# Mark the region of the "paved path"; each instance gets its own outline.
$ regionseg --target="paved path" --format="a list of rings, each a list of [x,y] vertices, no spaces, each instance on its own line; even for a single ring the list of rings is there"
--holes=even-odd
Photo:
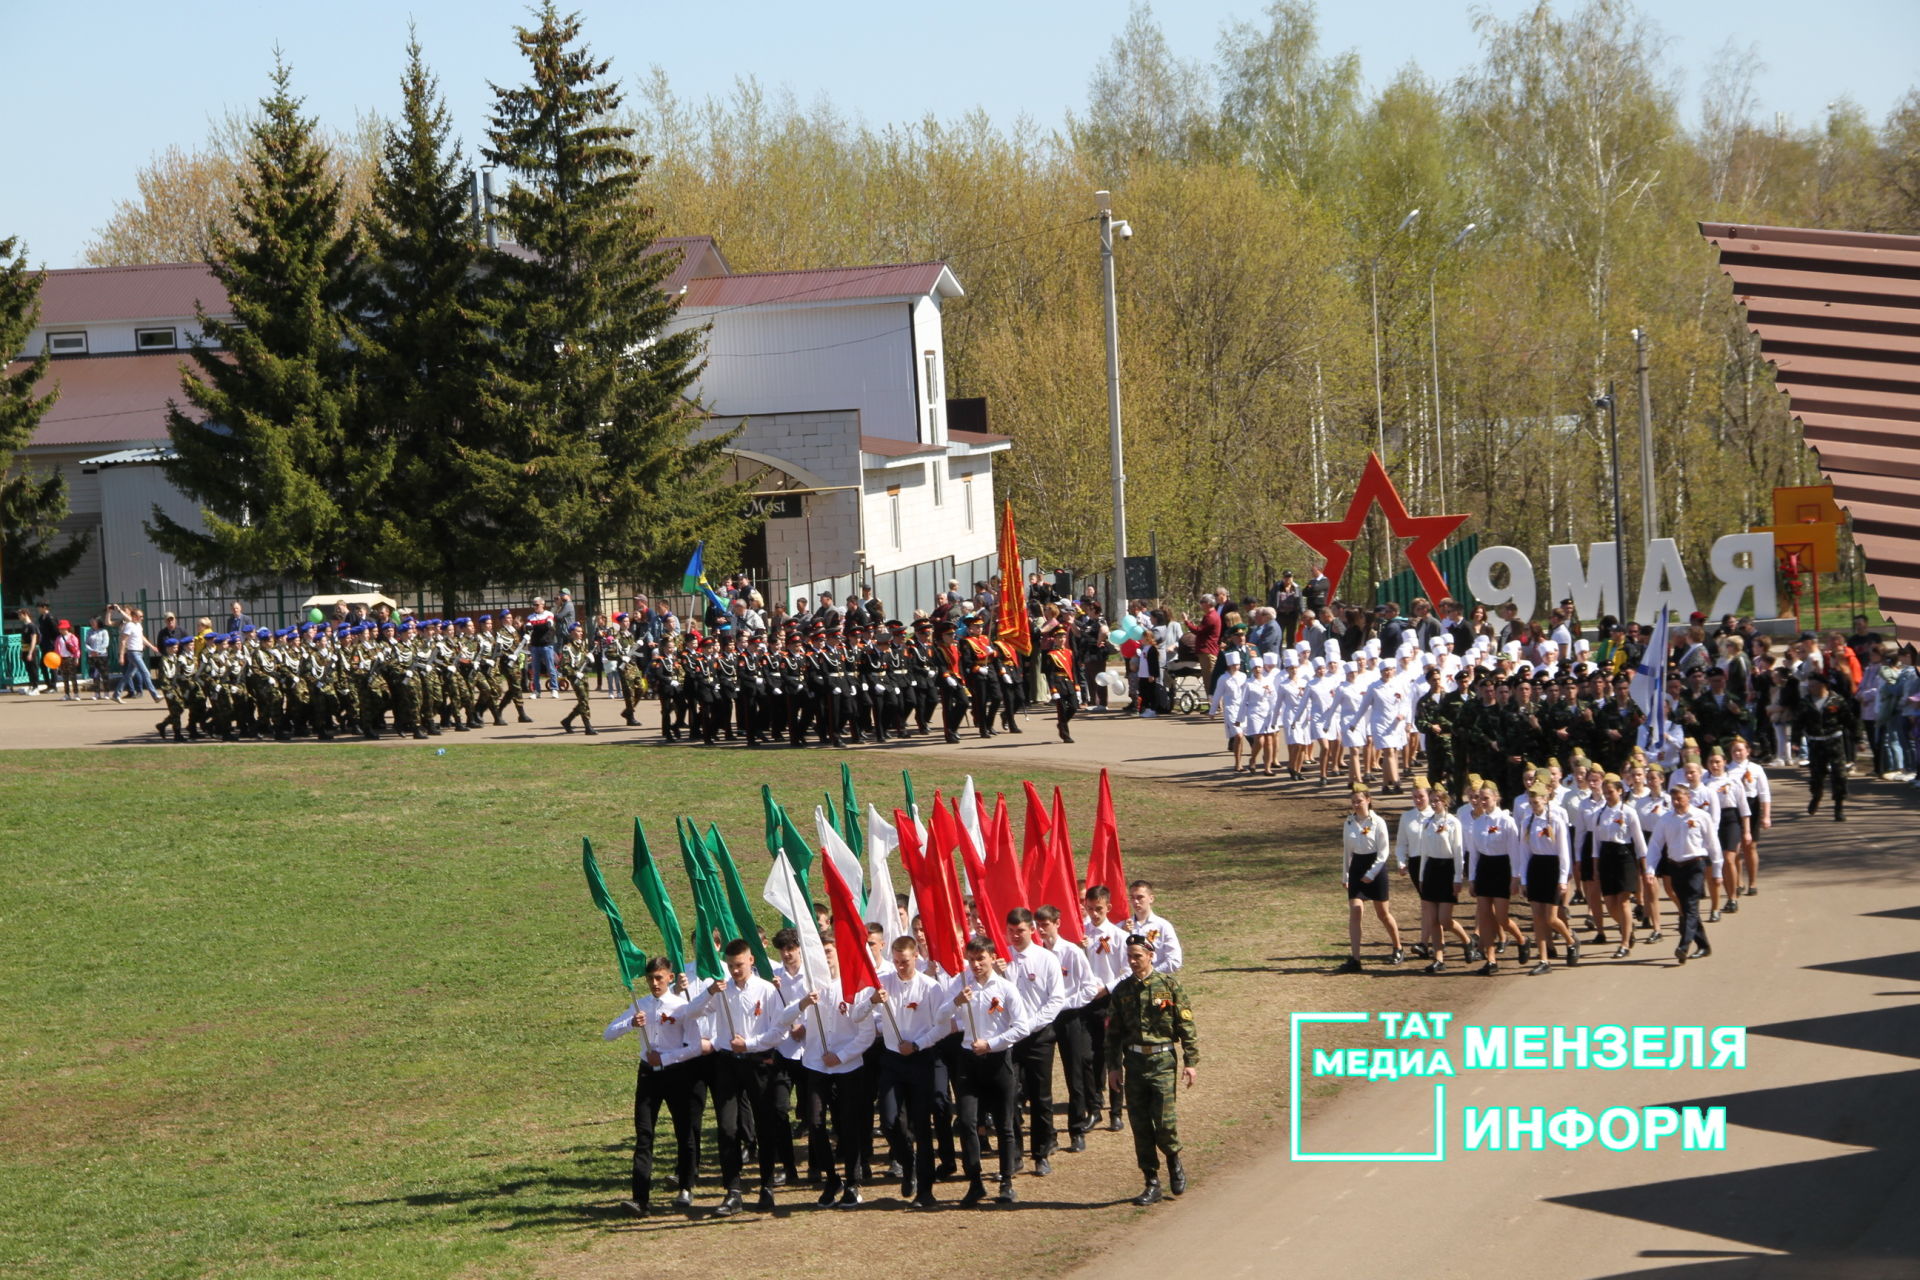
[[[1457,987],[1460,1020],[1488,1024],[1746,1025],[1752,1032],[1745,1071],[1473,1073],[1453,1083],[1450,1124],[1464,1105],[1575,1106],[1718,1105],[1728,1108],[1728,1146],[1723,1153],[1564,1151],[1458,1154],[1443,1164],[1293,1164],[1283,1150],[1231,1172],[1199,1171],[1192,1194],[1143,1215],[1130,1254],[1158,1277],[1460,1277],[1510,1273],[1536,1277],[1669,1276],[1705,1280],[1912,1280],[1920,1269],[1920,960],[1920,792],[1858,779],[1849,823],[1806,817],[1800,771],[1777,774],[1777,825],[1762,843],[1762,892],[1712,930],[1715,956],[1678,968],[1658,945],[1628,963],[1602,959],[1543,977],[1423,979],[1374,971],[1349,979],[1352,1009],[1377,1010],[1392,1003],[1392,981],[1442,981]],[[1311,787],[1227,775],[1215,723],[1085,716],[1072,746],[1055,741],[1048,718],[1034,714],[1021,734],[861,748],[1017,767],[1029,762],[1297,796]],[[1430,1141],[1430,1096],[1419,1082],[1354,1085],[1307,1116],[1312,1150],[1388,1150]],[[98,746],[151,741],[152,704],[74,703],[0,696],[0,746]],[[539,724],[488,729],[460,740],[639,747],[658,737],[624,728],[602,700],[593,709],[612,729],[593,740],[556,731],[561,704],[529,703]],[[1112,1275],[1111,1253],[1085,1275]],[[219,745],[186,745],[179,752],[218,752]]]

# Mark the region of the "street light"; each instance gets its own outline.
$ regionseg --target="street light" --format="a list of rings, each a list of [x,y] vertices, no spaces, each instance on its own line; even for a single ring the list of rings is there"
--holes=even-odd
[[[1437,341],[1437,313],[1435,281],[1441,257],[1437,256],[1430,270],[1429,278],[1430,337],[1432,364],[1433,419],[1435,446],[1435,464],[1438,481],[1438,498],[1441,510],[1446,508],[1446,478],[1444,462],[1444,434],[1440,418],[1441,388]],[[1442,255],[1456,248],[1477,228],[1477,223],[1469,222],[1448,244]]]
[[[1105,316],[1107,376],[1115,568],[1115,581],[1109,592],[1113,599],[1125,598],[1126,590],[1126,570],[1127,544],[1125,518],[1125,491],[1117,334],[1117,316],[1113,243],[1116,232],[1122,239],[1130,239],[1133,233],[1129,223],[1112,217],[1110,191],[1096,191],[1099,208],[1098,214]]]
[[[1597,408],[1604,408],[1608,417],[1613,498],[1613,529],[1617,585],[1616,601],[1617,617],[1623,624],[1627,617],[1627,586],[1625,564],[1616,405],[1613,382],[1609,381],[1605,394],[1596,398],[1594,403]]]

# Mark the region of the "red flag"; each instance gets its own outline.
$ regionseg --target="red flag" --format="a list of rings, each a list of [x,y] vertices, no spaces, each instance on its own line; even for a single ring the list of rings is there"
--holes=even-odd
[[[1048,821],[1044,802],[1034,785],[1029,781],[1023,782],[1026,798],[1025,822],[1021,861],[1021,873],[1026,889],[1025,899],[1029,905],[1039,905],[1043,900],[1044,881],[1048,852]]]
[[[946,882],[930,853],[922,850],[911,816],[895,809],[895,821],[902,857],[912,883],[931,958],[944,971],[950,974],[959,972],[964,962],[965,921],[958,893],[949,898]]]
[[[1126,900],[1127,891],[1118,832],[1107,771],[1103,767],[1100,777],[1096,818],[1087,868],[1085,887],[1104,886],[1109,890],[1116,905]]]
[[[999,640],[1006,643],[1021,657],[1030,656],[1033,646],[1030,620],[1026,599],[1026,589],[1015,529],[1013,512],[1010,498],[1005,505],[998,550],[1000,567],[1001,589],[996,608],[995,629]]]
[[[1076,893],[1077,878],[1075,873],[1063,801],[1060,790],[1055,788],[1048,855],[1046,859],[1045,892],[1036,900],[1040,903],[1057,907],[1061,911],[1060,932],[1063,937],[1084,946],[1085,934]]]
[[[950,917],[960,936],[964,962],[964,942],[972,933],[966,910],[966,895],[961,885],[954,861],[955,842],[952,824],[948,823],[943,837],[940,824],[936,823],[928,829],[933,845],[926,851],[930,873],[941,882],[945,902],[949,908]],[[936,814],[944,812],[941,791],[935,790],[933,808]]]
[[[880,984],[867,943],[868,933],[857,902],[833,860],[822,852],[816,864],[824,870],[838,962],[841,999],[851,1001],[864,988],[878,988]]]
[[[958,819],[957,813],[949,820],[946,809],[936,808],[933,821],[936,829],[944,825],[947,831],[935,837],[936,845],[945,845],[949,839],[958,844],[973,889],[974,899],[987,934],[1001,957],[1011,959],[1012,953],[1004,916],[1010,908],[1001,904],[990,882],[986,860],[973,845],[972,839]]]
[[[1026,890],[1015,854],[1008,810],[1002,794],[997,800],[992,822],[984,828],[989,846],[986,854],[987,878],[996,907],[1003,912],[1028,905]]]

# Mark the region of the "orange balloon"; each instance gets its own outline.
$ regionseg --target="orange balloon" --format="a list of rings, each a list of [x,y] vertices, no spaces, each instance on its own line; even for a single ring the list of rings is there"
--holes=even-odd
[[[62,663],[61,655],[54,652],[47,652],[43,658],[43,664],[47,669],[52,670],[58,669]]]

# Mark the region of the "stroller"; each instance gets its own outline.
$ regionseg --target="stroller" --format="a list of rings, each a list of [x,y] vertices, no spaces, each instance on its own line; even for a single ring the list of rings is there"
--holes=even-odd
[[[1180,714],[1191,714],[1208,706],[1209,699],[1201,673],[1203,668],[1197,659],[1189,656],[1183,649],[1180,656],[1165,668],[1163,682],[1167,691],[1172,710]]]

